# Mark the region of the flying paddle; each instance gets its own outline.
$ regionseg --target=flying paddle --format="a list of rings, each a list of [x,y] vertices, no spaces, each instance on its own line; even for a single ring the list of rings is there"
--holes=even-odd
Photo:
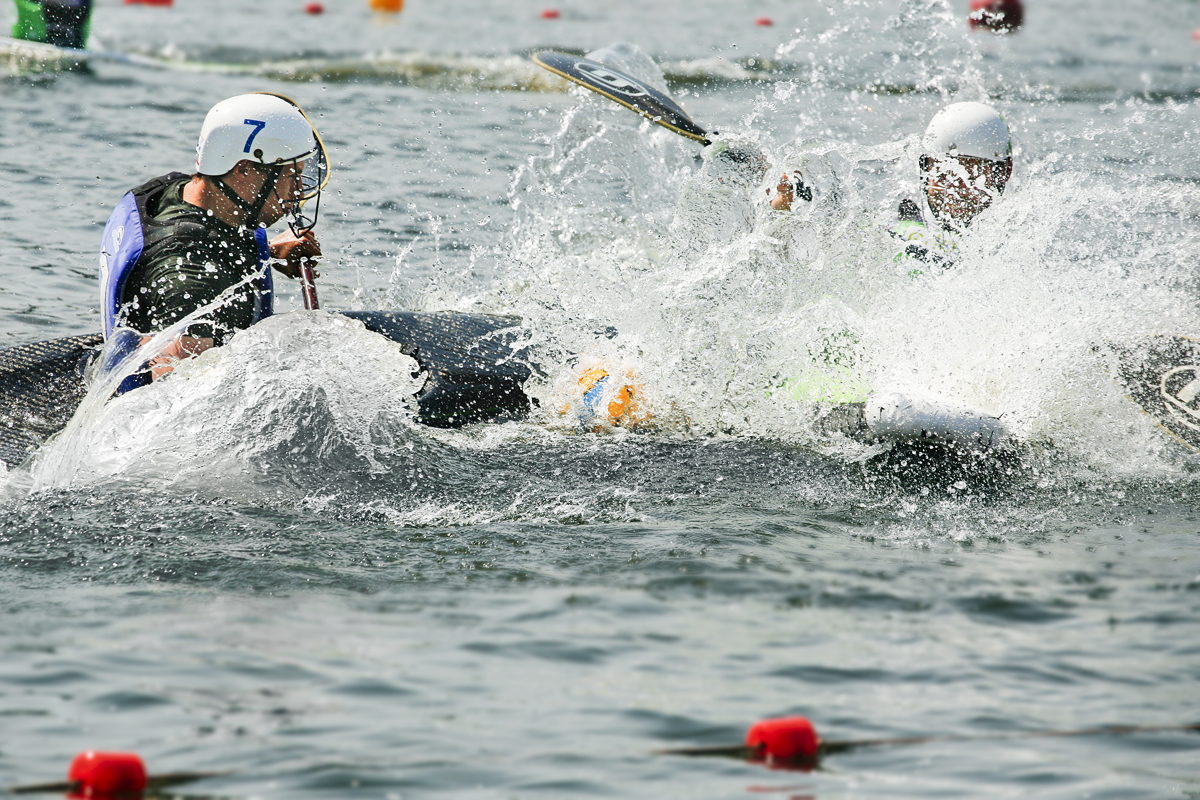
[[[606,97],[640,114],[653,122],[681,135],[706,145],[711,144],[707,131],[695,123],[690,117],[673,99],[642,81],[621,71],[586,58],[555,52],[545,52],[534,56],[533,61],[544,68]]]

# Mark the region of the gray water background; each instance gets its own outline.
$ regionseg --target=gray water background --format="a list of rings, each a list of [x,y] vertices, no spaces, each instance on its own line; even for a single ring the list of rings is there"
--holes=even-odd
[[[86,73],[9,76],[0,85],[0,334],[12,344],[98,330],[93,257],[104,218],[121,193],[149,176],[190,166],[198,122],[217,99],[258,88],[291,94],[317,119],[336,166],[319,231],[328,255],[320,295],[330,308],[453,308],[521,313],[543,354],[595,351],[638,362],[691,417],[691,426],[642,435],[580,434],[552,419],[445,434],[412,426],[352,351],[361,340],[294,316],[273,330],[297,360],[276,366],[237,352],[213,370],[253,364],[276,381],[256,401],[218,388],[189,407],[185,388],[144,399],[148,436],[108,416],[66,470],[10,476],[0,516],[0,785],[55,779],[83,748],[138,750],[154,771],[231,770],[187,792],[216,797],[1167,797],[1200,796],[1197,738],[1184,734],[945,743],[840,754],[815,773],[768,772],[756,765],[653,755],[660,746],[735,743],[758,717],[804,713],[827,739],[1014,732],[1114,724],[1176,724],[1199,720],[1197,483],[1191,460],[1123,400],[1089,347],[1110,337],[1195,332],[1197,52],[1197,4],[1030,3],[1025,31],[1007,38],[967,34],[964,8],[936,3],[561,3],[562,19],[540,20],[541,3],[418,2],[388,21],[351,2],[310,18],[293,2],[180,1],[170,10],[98,2],[91,47],[170,58],[192,68],[159,71],[98,62]],[[695,146],[591,98],[554,88],[526,60],[539,47],[586,51],[617,39],[634,42],[663,65],[673,92],[700,123],[756,139],[783,163],[795,137],[821,137],[855,190],[846,218],[865,222],[819,243],[823,272],[781,257],[761,230],[682,260],[670,227],[678,198],[696,179]],[[849,298],[889,380],[899,372],[1010,411],[1034,445],[1006,478],[956,486],[935,476],[914,486],[866,465],[869,452],[823,444],[788,406],[763,398],[759,378],[784,371],[812,292]],[[927,284],[877,275],[878,262],[860,246],[914,190],[913,139],[943,102],[986,94],[1006,113],[1018,143],[1015,187],[958,272]],[[172,433],[171,401],[189,423]]]

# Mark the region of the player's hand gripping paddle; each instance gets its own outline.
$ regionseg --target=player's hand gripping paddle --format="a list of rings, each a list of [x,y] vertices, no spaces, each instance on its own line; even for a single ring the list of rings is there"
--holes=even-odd
[[[711,143],[706,130],[692,121],[688,114],[671,98],[640,80],[621,71],[585,58],[556,52],[544,52],[532,57],[535,63],[565,78],[600,94],[642,115],[651,121],[681,135],[707,145]]]

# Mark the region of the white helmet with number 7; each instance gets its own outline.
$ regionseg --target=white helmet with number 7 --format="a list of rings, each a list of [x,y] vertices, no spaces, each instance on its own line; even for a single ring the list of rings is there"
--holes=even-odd
[[[314,126],[298,105],[287,97],[266,93],[253,93],[233,97],[219,102],[207,114],[198,140],[196,166],[200,174],[213,177],[225,175],[242,159],[273,167],[304,161],[302,192],[305,199],[315,195],[328,181],[328,162],[323,144]]]

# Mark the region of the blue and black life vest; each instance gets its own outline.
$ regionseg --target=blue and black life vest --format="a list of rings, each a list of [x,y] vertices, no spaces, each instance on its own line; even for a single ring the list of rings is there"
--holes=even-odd
[[[104,336],[106,341],[117,339],[109,348],[102,370],[109,371],[138,347],[142,336],[149,332],[135,331],[123,325],[122,308],[125,283],[142,258],[153,258],[158,247],[169,243],[175,245],[182,239],[204,240],[208,229],[191,219],[156,221],[148,211],[169,186],[190,177],[182,173],[174,172],[154,179],[125,194],[110,216],[103,233],[99,257],[99,282]],[[269,264],[270,250],[265,229],[260,227],[254,232],[262,274],[257,281],[254,323],[273,314],[273,283]],[[142,369],[126,378],[117,392],[122,393],[150,382],[149,371]]]

